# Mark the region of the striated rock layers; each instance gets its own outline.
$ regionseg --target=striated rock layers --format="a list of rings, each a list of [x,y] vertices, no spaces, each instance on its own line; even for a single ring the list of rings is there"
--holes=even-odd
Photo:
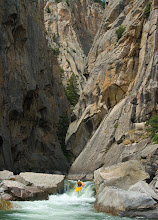
[[[95,35],[101,23],[103,12],[102,6],[98,3],[96,3],[92,0],[69,0],[66,4],[66,0],[45,0],[46,3],[45,8],[45,23],[49,45],[49,47],[53,48],[55,54],[55,48],[58,53],[58,61],[60,65],[63,84],[66,85],[68,80],[73,72],[76,76],[78,81],[80,91],[82,90],[84,82],[83,72],[85,59],[90,49]]]
[[[59,69],[55,63],[54,67],[51,63],[53,58],[48,50],[47,43],[45,39],[44,22],[44,2],[35,0],[16,0],[2,0],[0,3],[0,97],[0,169],[6,168],[15,172],[25,171],[48,172],[53,172],[57,171],[66,172],[68,167],[67,162],[61,150],[56,133],[56,125],[61,114],[67,110],[68,105],[63,91],[59,77]]]
[[[85,69],[88,73],[89,77],[82,93],[73,113],[73,118],[68,131],[66,141],[69,149],[73,154],[77,158],[72,165],[69,173],[69,177],[74,178],[78,177],[92,178],[93,171],[104,165],[107,166],[132,159],[136,159],[141,160],[150,176],[150,181],[154,176],[157,169],[158,150],[157,145],[150,145],[151,139],[145,139],[144,122],[154,114],[158,112],[158,19],[158,1],[155,0],[151,1],[150,17],[143,16],[147,1],[143,0],[110,0],[108,6],[105,11],[101,26],[97,33],[87,59]],[[120,25],[124,31],[117,42],[116,30],[120,29]]]

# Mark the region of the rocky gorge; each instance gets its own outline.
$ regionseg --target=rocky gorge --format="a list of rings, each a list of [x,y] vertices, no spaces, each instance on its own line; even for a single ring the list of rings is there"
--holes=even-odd
[[[48,195],[53,193],[62,192],[64,178],[71,179],[94,180],[95,184],[96,198],[95,207],[97,211],[121,216],[136,217],[144,217],[148,219],[158,219],[158,144],[153,143],[151,138],[147,131],[147,122],[154,116],[158,116],[158,0],[110,0],[105,3],[105,10],[100,1],[86,0],[72,0],[18,1],[8,0],[0,2],[0,82],[1,97],[0,110],[0,170],[12,170],[15,174],[5,171],[0,174],[1,181],[0,190],[0,196],[7,200],[30,200],[47,199]],[[72,156],[68,162],[61,145],[58,128],[60,118],[66,112],[71,121],[68,128],[65,141],[66,151]],[[79,99],[76,105],[71,107],[63,91],[74,73],[77,83]],[[154,134],[158,134],[157,129]]]

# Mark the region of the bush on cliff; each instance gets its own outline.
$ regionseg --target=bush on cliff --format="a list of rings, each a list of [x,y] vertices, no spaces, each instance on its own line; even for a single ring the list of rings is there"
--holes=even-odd
[[[115,34],[116,32],[117,37],[117,41],[119,41],[119,40],[122,36],[125,30],[125,27],[123,26],[118,26],[120,27],[116,30]]]
[[[49,7],[47,7],[46,11],[47,9],[47,13],[51,13],[51,11]]]
[[[64,112],[62,116],[59,117],[59,119],[57,127],[57,134],[59,142],[61,146],[61,148],[64,154],[68,161],[69,162],[71,158],[71,156],[69,152],[70,151],[67,151],[65,143],[65,140],[67,132],[69,125],[69,120],[68,113],[66,112]]]
[[[53,55],[57,57],[58,55],[59,57],[60,52],[59,48],[51,48],[51,50],[53,53]]]
[[[147,18],[148,18],[150,14],[151,5],[152,4],[148,1],[145,8],[144,13],[144,17]]]
[[[69,8],[70,4],[68,0],[66,0],[66,3]]]
[[[65,93],[67,97],[67,98],[72,106],[75,106],[77,103],[79,98],[78,91],[78,86],[76,77],[74,73],[73,73],[68,81],[68,83],[65,89]]]
[[[152,138],[153,142],[153,143],[158,144],[158,115],[156,115],[152,117],[146,122],[146,130],[149,136]]]
[[[94,0],[94,2],[99,3],[105,10],[105,1],[101,0]]]

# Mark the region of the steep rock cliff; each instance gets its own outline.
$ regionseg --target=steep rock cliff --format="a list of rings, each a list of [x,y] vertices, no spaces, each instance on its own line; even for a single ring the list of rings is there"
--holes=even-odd
[[[67,172],[68,164],[61,150],[56,133],[56,127],[60,115],[67,110],[68,106],[61,84],[59,76],[59,68],[55,59],[51,55],[48,49],[45,36],[44,21],[44,2],[35,0],[2,0],[0,3],[0,92],[1,96],[0,101],[0,169],[8,169],[17,172],[23,171],[52,172],[56,171]],[[55,61],[56,63],[52,65]]]
[[[153,114],[158,112],[158,74],[157,70],[158,66],[158,43],[157,12],[158,4],[156,0],[152,1],[151,9],[149,18],[145,18],[144,13],[147,1],[143,0],[110,0],[108,6],[105,10],[104,17],[91,49],[89,53],[85,69],[88,73],[89,77],[85,87],[77,105],[73,113],[72,122],[69,128],[66,139],[68,148],[73,154],[77,158],[70,169],[70,175],[77,174],[84,177],[88,174],[93,174],[94,170],[100,167],[104,164],[110,165],[123,161],[133,158],[142,159],[141,152],[147,147],[151,140],[143,138],[144,133],[143,122],[150,118]],[[145,160],[146,168],[150,172],[155,173],[157,165],[157,152],[151,148],[152,160],[148,158],[148,161]],[[121,38],[117,41],[116,31],[121,25],[125,30]],[[150,154],[148,149],[148,153],[145,159]],[[137,129],[137,125],[142,128]]]
[[[98,3],[96,3],[92,0],[79,0],[67,1],[63,0],[59,1],[53,0],[46,0],[45,11],[45,24],[47,32],[47,36],[50,48],[54,48],[53,49],[55,53],[55,48],[58,52],[58,61],[60,65],[63,84],[66,85],[68,80],[73,72],[76,76],[78,81],[80,91],[82,90],[84,83],[83,71],[85,59],[90,49],[95,35],[100,25],[102,19],[103,11],[102,6]]]

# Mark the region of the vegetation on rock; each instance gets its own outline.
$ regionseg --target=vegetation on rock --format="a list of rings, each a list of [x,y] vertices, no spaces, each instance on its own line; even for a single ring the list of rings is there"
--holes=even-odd
[[[56,42],[57,42],[57,37],[55,33],[54,34],[52,38],[53,41]]]
[[[66,1],[68,8],[70,5],[69,1],[67,0]]]
[[[45,10],[47,10],[47,13],[51,13],[51,11],[49,7]]]
[[[64,112],[62,116],[60,116],[58,123],[57,130],[57,134],[59,142],[61,146],[63,152],[68,161],[70,160],[70,155],[69,151],[67,151],[65,143],[65,139],[66,135],[69,125],[69,120],[68,113],[66,112]]]
[[[60,52],[59,48],[51,48],[52,51],[54,56],[59,56]]]
[[[65,93],[67,97],[67,98],[73,107],[74,106],[77,104],[79,97],[78,90],[78,86],[76,77],[74,73],[73,73],[68,81],[68,83],[65,89]]]
[[[117,128],[118,126],[118,122],[116,122],[114,126],[114,128]]]
[[[144,13],[144,17],[147,18],[149,17],[150,13],[151,3],[148,1],[145,8]]]
[[[152,117],[146,122],[146,130],[150,138],[151,137],[153,141],[153,143],[158,144],[158,115],[156,115]]]
[[[0,202],[0,210],[9,210],[13,208],[13,207],[12,203],[3,199],[1,199]]]
[[[101,0],[94,0],[94,2],[99,3],[104,9],[105,7],[105,2]]]
[[[115,33],[117,34],[117,41],[119,41],[119,40],[122,36],[126,28],[125,27],[121,25],[121,27],[120,25],[118,29],[117,29]]]

